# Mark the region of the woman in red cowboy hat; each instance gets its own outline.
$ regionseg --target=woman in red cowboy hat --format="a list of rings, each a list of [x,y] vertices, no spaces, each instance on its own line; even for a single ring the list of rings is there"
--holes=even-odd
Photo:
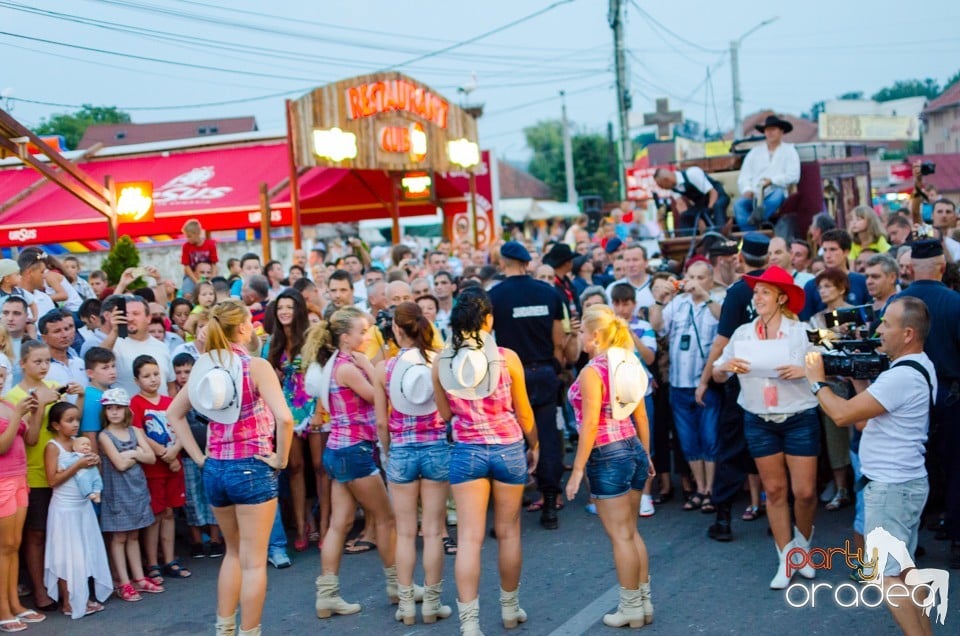
[[[806,578],[813,578],[814,572],[810,566],[787,569],[788,554],[792,548],[810,549],[816,505],[816,475],[820,436],[817,402],[806,381],[803,364],[805,354],[814,348],[807,338],[806,325],[798,321],[796,315],[804,307],[804,291],[794,284],[791,275],[780,267],[771,266],[760,276],[743,276],[754,292],[753,302],[757,315],[756,320],[738,327],[714,367],[714,380],[724,383],[732,373],[739,374],[741,388],[738,402],[744,410],[744,433],[767,493],[767,513],[779,557],[778,569],[770,584],[771,589],[784,589],[789,585],[792,571],[797,571]],[[796,524],[791,534],[787,484],[793,489]]]

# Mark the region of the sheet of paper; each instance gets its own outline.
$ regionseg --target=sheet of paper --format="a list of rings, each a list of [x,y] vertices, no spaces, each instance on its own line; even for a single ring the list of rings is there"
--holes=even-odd
[[[742,375],[745,377],[774,378],[779,376],[775,368],[790,364],[789,340],[785,339],[770,340],[742,341],[735,343],[734,356],[750,363],[750,372]]]

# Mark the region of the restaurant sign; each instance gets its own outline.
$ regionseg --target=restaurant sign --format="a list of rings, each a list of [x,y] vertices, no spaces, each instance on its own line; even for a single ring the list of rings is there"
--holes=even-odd
[[[376,170],[397,170],[443,171],[470,168],[479,163],[476,122],[474,118],[423,84],[396,72],[388,72],[353,78],[317,88],[292,103],[291,124],[296,161],[299,166],[324,166]]]

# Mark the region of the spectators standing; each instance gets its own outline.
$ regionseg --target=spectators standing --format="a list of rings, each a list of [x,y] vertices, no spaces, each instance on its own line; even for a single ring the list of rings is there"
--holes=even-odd
[[[799,286],[804,287],[814,276],[809,270],[812,260],[812,253],[810,245],[806,240],[798,238],[791,240],[789,248],[790,256],[790,267],[786,268],[792,275],[795,281]]]
[[[80,434],[91,440],[94,452],[99,452],[98,445],[98,434],[102,430],[101,401],[103,393],[115,383],[117,378],[116,359],[112,351],[99,347],[91,347],[84,356],[85,372],[89,382],[84,389],[83,408],[80,425]]]
[[[606,290],[608,301],[611,301],[611,293],[613,286],[619,283],[628,283],[635,289],[635,297],[638,313],[642,318],[647,319],[648,309],[654,302],[650,288],[651,278],[647,271],[648,262],[646,249],[640,243],[635,243],[628,246],[623,252],[623,261],[626,269],[624,277],[615,280]]]
[[[110,322],[111,330],[100,346],[113,351],[117,361],[117,384],[130,395],[139,392],[134,376],[133,365],[138,356],[147,355],[157,361],[162,381],[158,390],[161,395],[167,395],[174,390],[174,375],[171,363],[171,355],[167,345],[151,337],[148,332],[149,321],[146,302],[136,297],[126,297],[126,313],[120,311],[115,301],[109,298],[104,302],[104,307],[113,306]],[[126,323],[129,336],[122,338],[118,337],[118,326]]]
[[[212,239],[204,237],[202,227],[199,221],[195,219],[189,219],[182,228],[186,241],[181,248],[181,260],[184,275],[181,290],[185,297],[192,298],[196,284],[202,280],[197,268],[199,263],[208,263],[212,266],[211,277],[217,274],[218,255],[216,242]]]
[[[0,307],[0,317],[7,332],[14,357],[11,361],[13,368],[13,384],[21,382],[23,372],[21,365],[21,347],[23,342],[30,339],[27,329],[29,318],[29,311],[27,302],[19,296],[8,296]]]
[[[44,343],[48,346],[51,355],[50,366],[46,379],[56,383],[58,387],[73,386],[74,390],[65,398],[73,404],[77,404],[77,396],[83,395],[83,388],[88,383],[83,360],[71,347],[75,336],[75,325],[73,315],[65,309],[55,309],[43,316],[39,321],[38,330]]]
[[[852,305],[860,305],[868,303],[871,299],[867,290],[865,275],[849,271],[850,267],[849,256],[852,244],[850,236],[845,230],[833,229],[824,233],[821,240],[823,259],[826,268],[836,268],[848,273],[849,289],[845,299]],[[799,315],[801,320],[807,321],[815,314],[825,308],[825,304],[820,297],[815,281],[810,281],[805,284],[803,289],[806,301],[803,311]]]

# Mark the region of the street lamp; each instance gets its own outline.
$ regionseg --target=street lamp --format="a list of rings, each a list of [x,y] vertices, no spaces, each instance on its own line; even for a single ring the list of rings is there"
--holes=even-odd
[[[737,39],[730,42],[730,56],[732,72],[733,94],[734,122],[734,139],[736,140],[742,133],[743,120],[742,122],[741,108],[742,100],[740,92],[739,64],[738,62],[739,48],[743,40],[750,35],[760,29],[776,21],[778,17],[777,15],[758,24],[746,32]]]

